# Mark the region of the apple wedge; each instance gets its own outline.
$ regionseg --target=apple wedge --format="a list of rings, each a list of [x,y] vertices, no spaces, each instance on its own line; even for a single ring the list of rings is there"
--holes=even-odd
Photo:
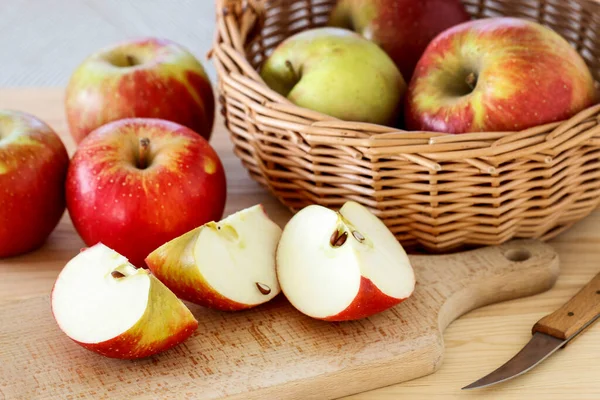
[[[292,305],[301,312],[313,318],[331,321],[355,320],[367,317],[399,304],[413,293],[415,285],[415,276],[407,254],[391,232],[380,220],[364,207],[355,202],[346,202],[339,212],[317,205],[308,206],[296,214],[285,227],[277,249],[277,274],[283,292]]]
[[[147,357],[168,349],[184,341],[196,330],[198,323],[187,307],[164,285],[146,270],[136,268],[123,256],[102,244],[97,244],[81,252],[66,264],[56,280],[51,297],[51,304],[53,315],[61,330],[71,339],[87,349],[111,358],[132,359]]]
[[[281,228],[270,219],[261,206],[257,205],[233,214],[219,222],[210,222],[187,233],[163,245],[150,254],[145,260],[153,274],[182,299],[204,306],[225,311],[237,311],[257,306],[270,300],[280,293],[280,287],[277,280],[275,262],[275,254],[278,242],[282,232]]]

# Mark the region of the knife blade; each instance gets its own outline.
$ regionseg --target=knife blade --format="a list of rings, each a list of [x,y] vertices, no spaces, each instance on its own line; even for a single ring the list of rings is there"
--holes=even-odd
[[[461,389],[466,390],[486,387],[503,382],[521,375],[529,371],[549,357],[555,352],[565,346],[587,328],[600,318],[600,272],[569,301],[553,313],[543,318],[535,324],[532,330],[533,335],[529,342],[512,358],[500,367],[482,378]]]

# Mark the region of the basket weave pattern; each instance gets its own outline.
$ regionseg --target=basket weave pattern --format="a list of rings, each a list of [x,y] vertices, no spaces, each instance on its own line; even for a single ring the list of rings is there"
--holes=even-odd
[[[237,155],[254,179],[266,187],[290,209],[296,211],[309,204],[320,204],[336,209],[349,199],[364,205],[381,218],[403,244],[441,251],[465,245],[493,245],[515,238],[539,238],[546,240],[558,234],[591,212],[600,203],[600,104],[583,111],[569,120],[545,125],[518,132],[475,133],[459,135],[428,132],[408,132],[377,125],[342,121],[296,106],[266,86],[256,71],[277,44],[294,33],[325,24],[335,0],[217,0],[217,34],[213,54],[218,73],[221,109]],[[592,0],[478,0],[464,0],[466,7],[473,17],[512,16],[538,21],[554,29],[576,47],[590,67],[597,82],[600,77],[600,4]]]

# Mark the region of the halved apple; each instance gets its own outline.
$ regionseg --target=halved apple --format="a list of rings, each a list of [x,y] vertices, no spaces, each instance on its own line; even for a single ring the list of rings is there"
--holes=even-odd
[[[147,357],[168,349],[184,341],[196,330],[198,323],[187,307],[164,285],[146,270],[135,268],[126,258],[102,244],[98,244],[82,251],[66,264],[56,280],[51,297],[51,304],[53,315],[61,330],[71,339],[85,348],[108,357],[126,359],[133,359]]]
[[[150,254],[145,261],[154,275],[181,298],[200,305],[224,311],[234,311],[250,308],[269,301],[281,292],[277,279],[275,264],[275,255],[277,244],[282,232],[281,228],[270,219],[261,206],[257,205],[233,214],[219,222],[210,222],[187,233],[163,245]]]
[[[365,318],[399,304],[413,293],[415,285],[415,276],[407,254],[385,224],[364,207],[355,202],[346,202],[339,212],[317,205],[308,206],[296,214],[285,227],[277,250],[277,274],[283,293],[295,308],[313,318],[331,321],[341,321]]]

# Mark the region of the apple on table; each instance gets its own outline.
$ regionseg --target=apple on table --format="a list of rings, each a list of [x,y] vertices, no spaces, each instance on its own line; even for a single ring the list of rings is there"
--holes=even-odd
[[[184,47],[170,40],[155,38],[142,38],[120,42],[99,50],[85,59],[72,75],[67,87],[65,103],[66,113],[71,133],[77,144],[93,130],[109,122],[120,119],[137,117],[165,119],[186,126],[209,141],[213,129],[215,101],[211,83],[201,63]]]
[[[448,28],[470,20],[470,16],[466,11],[460,0],[339,0],[330,16],[329,25],[350,29],[379,45],[392,59],[398,67],[405,80],[410,80],[416,64],[432,39]]]
[[[277,251],[277,274],[282,291],[293,306],[310,317],[327,321],[344,321],[365,318],[395,306],[411,296],[415,287],[415,275],[406,252],[383,222],[362,205],[351,201],[344,204],[338,212],[318,205],[311,205],[298,212],[285,227]]]
[[[387,125],[395,125],[401,116],[403,95],[406,89],[406,82],[388,55],[375,44],[355,33],[344,29],[325,27],[301,32],[288,38],[277,46],[261,68],[261,75],[266,84],[273,90],[286,97],[293,103],[299,106],[344,120],[366,122]]]
[[[477,20],[458,25],[445,31],[433,40],[418,63],[408,89],[405,116],[406,125],[409,130],[421,130],[457,133],[488,131],[520,131],[531,127],[566,119],[592,105],[597,101],[593,77],[584,60],[566,40],[554,31],[537,23],[515,18],[502,17]]]
[[[175,123],[158,119],[133,118],[111,122],[95,130],[82,141],[72,159],[68,172],[66,187],[67,207],[75,228],[88,247],[100,242],[126,257],[137,267],[145,267],[144,259],[157,247],[207,222],[221,219],[226,199],[226,178],[222,164],[217,154],[207,141],[190,129]]]
[[[64,188],[69,162],[67,150],[57,134],[46,124],[33,115],[13,110],[0,110],[0,257],[14,256],[34,250],[41,246],[56,227],[65,209],[65,197]]]
[[[159,279],[180,298],[203,306],[225,311],[236,311],[251,308],[269,301],[280,293],[280,287],[276,276],[275,253],[282,231],[280,227],[270,219],[261,204],[237,212],[220,221],[211,221],[165,244],[151,253],[146,259],[146,263],[154,275]]]
[[[107,357],[125,359],[136,359],[150,356],[166,350],[186,340],[198,328],[198,323],[185,304],[147,270],[135,268],[126,258],[103,244],[99,243],[81,252],[66,264],[57,278],[51,294],[51,306],[53,315],[60,329],[72,340],[87,349]]]

